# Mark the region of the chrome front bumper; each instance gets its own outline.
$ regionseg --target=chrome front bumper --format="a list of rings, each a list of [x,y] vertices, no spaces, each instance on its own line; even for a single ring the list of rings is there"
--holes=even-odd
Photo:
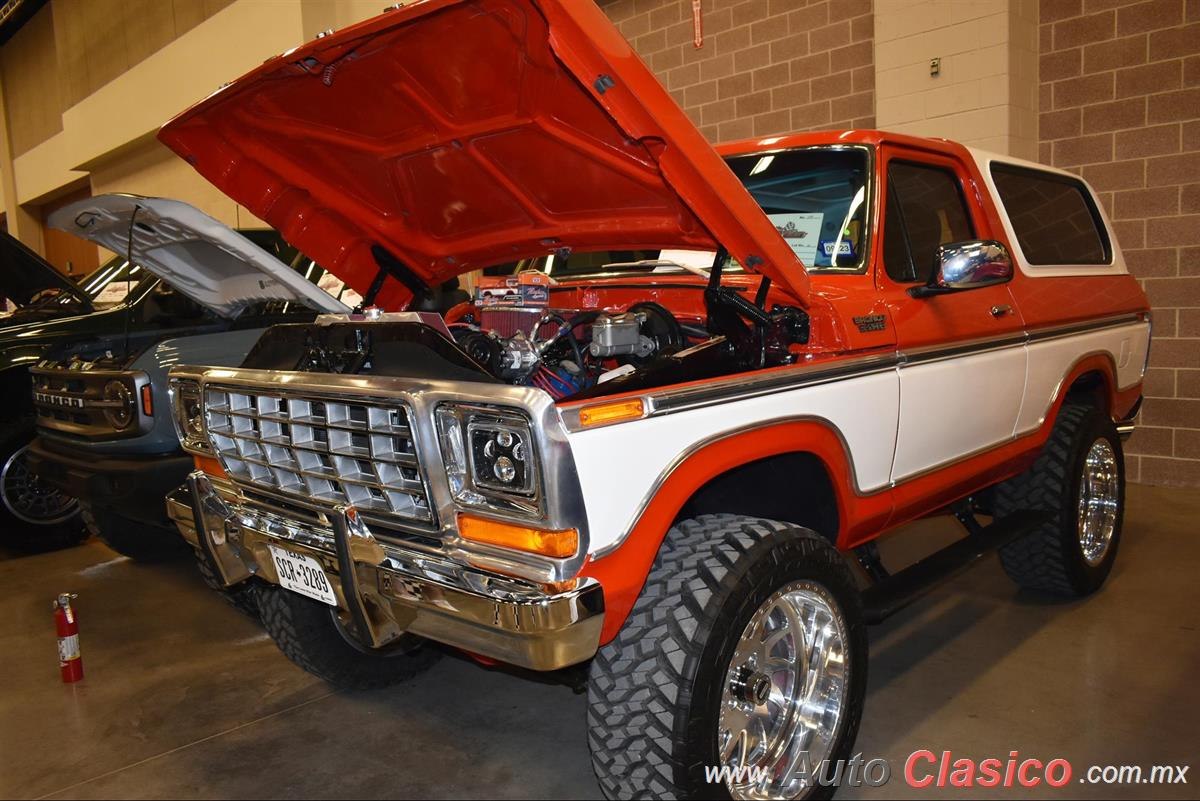
[[[167,511],[185,539],[211,557],[227,587],[255,577],[270,583],[279,584],[269,544],[314,558],[325,568],[338,599],[338,616],[345,629],[367,648],[381,648],[410,633],[508,663],[536,670],[553,670],[587,660],[597,651],[604,615],[603,592],[596,581],[582,578],[569,590],[549,594],[540,585],[476,570],[434,555],[395,547],[376,540],[351,507],[328,514],[328,528],[300,523],[242,502],[233,487],[197,471],[191,474],[186,485],[167,496]]]

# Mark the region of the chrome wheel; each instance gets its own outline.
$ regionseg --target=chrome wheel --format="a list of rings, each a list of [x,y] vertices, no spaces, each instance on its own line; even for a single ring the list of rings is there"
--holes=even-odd
[[[1095,441],[1088,452],[1084,462],[1078,497],[1078,537],[1084,558],[1088,565],[1094,567],[1102,562],[1110,547],[1115,531],[1120,499],[1119,474],[1116,454],[1110,442],[1104,437]]]
[[[78,501],[41,482],[29,469],[26,457],[29,445],[15,451],[7,460],[0,471],[0,497],[6,510],[21,521],[40,526],[48,526],[66,521],[78,512]]]
[[[726,674],[718,722],[717,743],[721,764],[734,769],[728,787],[735,799],[795,798],[810,789],[802,768],[807,766],[814,776],[833,748],[844,716],[848,674],[845,620],[832,595],[824,587],[809,581],[798,581],[784,586],[759,607],[743,631]]]

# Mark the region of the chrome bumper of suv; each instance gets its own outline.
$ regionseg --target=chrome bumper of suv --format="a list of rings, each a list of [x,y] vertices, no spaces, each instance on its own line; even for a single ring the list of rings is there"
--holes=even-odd
[[[1137,427],[1137,418],[1144,400],[1144,396],[1140,396],[1135,404],[1125,415],[1122,419],[1116,422],[1116,430],[1122,441],[1127,441],[1133,434]]]
[[[469,568],[440,557],[381,544],[371,534],[353,507],[340,507],[328,517],[329,528],[301,524],[237,502],[234,488],[199,471],[190,474],[187,484],[167,497],[167,512],[186,540],[212,557],[227,587],[253,577],[279,584],[268,546],[272,545],[316,559],[328,574],[338,600],[338,618],[347,632],[368,648],[383,648],[407,632],[505,662],[536,670],[553,670],[587,660],[596,653],[604,617],[603,593],[599,584],[590,579],[579,579],[571,589],[551,594],[538,585]]]

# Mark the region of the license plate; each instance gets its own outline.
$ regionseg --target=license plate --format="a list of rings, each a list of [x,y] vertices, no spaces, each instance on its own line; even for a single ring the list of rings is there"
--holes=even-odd
[[[337,600],[330,583],[321,565],[313,558],[270,546],[280,586],[303,595],[333,606],[337,606]]]

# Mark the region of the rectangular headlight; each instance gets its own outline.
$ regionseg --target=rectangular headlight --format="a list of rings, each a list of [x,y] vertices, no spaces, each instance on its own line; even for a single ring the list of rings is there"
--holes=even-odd
[[[528,419],[517,411],[443,403],[437,408],[436,416],[443,459],[452,494],[460,505],[487,508],[499,512],[515,512],[525,517],[541,514],[540,482],[536,448]]]
[[[171,379],[169,389],[176,432],[184,449],[192,452],[207,453],[209,449],[204,422],[204,414],[201,390],[198,382],[186,379]]]

